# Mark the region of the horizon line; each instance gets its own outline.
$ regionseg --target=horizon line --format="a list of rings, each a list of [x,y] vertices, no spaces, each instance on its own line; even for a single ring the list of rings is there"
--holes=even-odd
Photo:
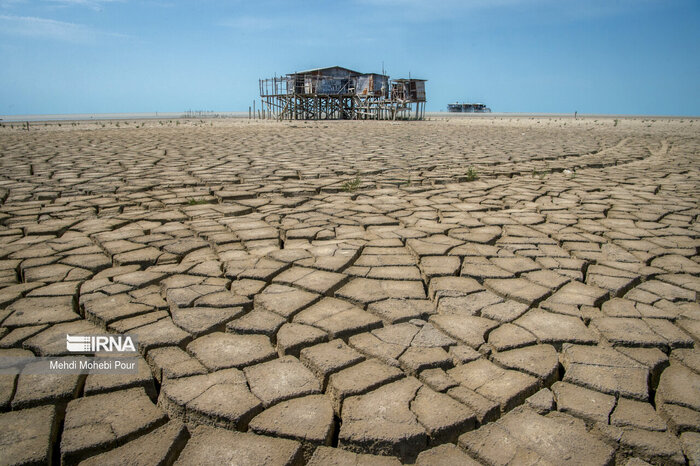
[[[57,113],[35,114],[14,114],[0,115],[0,121],[12,123],[18,122],[83,121],[118,120],[155,119],[164,118],[205,119],[248,118],[249,111],[221,111],[187,110],[178,112],[116,112],[94,113]],[[431,116],[465,118],[512,117],[571,117],[575,117],[626,118],[685,118],[700,119],[700,115],[664,114],[587,113],[571,112],[502,112],[480,113],[468,113],[441,111],[426,111],[425,116]],[[188,111],[194,114],[188,115]]]

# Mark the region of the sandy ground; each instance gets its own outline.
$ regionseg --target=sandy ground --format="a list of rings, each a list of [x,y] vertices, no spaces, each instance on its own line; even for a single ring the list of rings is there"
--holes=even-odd
[[[0,463],[160,464],[426,464],[698,464],[700,460],[700,339],[699,172],[700,120],[690,118],[536,117],[433,118],[423,122],[278,122],[241,119],[180,119],[0,124],[0,357],[66,356],[65,335],[130,334],[138,338],[139,371],[130,375],[0,375]]]

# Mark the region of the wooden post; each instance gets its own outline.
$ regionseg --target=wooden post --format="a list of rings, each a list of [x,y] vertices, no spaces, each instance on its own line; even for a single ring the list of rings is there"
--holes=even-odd
[[[249,105],[249,121],[251,118],[251,108]]]
[[[255,103],[255,99],[253,102],[253,113],[255,119],[256,112]]]

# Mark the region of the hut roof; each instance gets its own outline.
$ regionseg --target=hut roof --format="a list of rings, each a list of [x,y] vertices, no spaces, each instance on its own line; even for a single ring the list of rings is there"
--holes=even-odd
[[[313,73],[323,74],[322,72],[327,70],[338,69],[346,71],[352,74],[359,75],[363,73],[339,66],[332,66],[330,67],[325,67],[306,70],[298,71],[294,73],[290,73],[290,75],[315,74]]]

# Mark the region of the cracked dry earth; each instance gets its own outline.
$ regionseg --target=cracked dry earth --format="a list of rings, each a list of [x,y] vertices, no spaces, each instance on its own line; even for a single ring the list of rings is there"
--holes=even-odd
[[[0,463],[354,465],[422,464],[700,464],[700,271],[698,209],[700,140],[697,120],[479,118],[408,123],[374,122],[278,123],[235,120],[111,126],[92,123],[33,125],[30,131],[0,128],[0,356],[65,356],[65,335],[111,332],[137,334],[140,362],[138,375],[0,375]],[[469,182],[470,165],[481,178]]]

